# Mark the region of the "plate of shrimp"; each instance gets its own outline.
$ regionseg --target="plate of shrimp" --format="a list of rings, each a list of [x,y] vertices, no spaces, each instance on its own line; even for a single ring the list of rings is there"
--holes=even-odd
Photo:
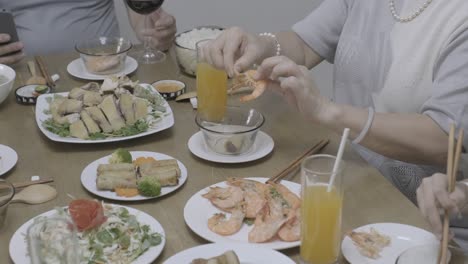
[[[198,235],[209,241],[219,243],[247,243],[256,244],[277,250],[295,247],[300,245],[300,188],[300,184],[284,180],[279,183],[265,183],[269,178],[239,178],[233,177],[221,182],[210,186],[194,194],[187,202],[184,209],[184,219],[189,228]]]

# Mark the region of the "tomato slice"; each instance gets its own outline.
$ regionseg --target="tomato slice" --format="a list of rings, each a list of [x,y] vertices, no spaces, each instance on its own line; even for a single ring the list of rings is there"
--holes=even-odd
[[[107,220],[107,218],[104,214],[104,210],[101,203],[93,200],[78,199],[70,202],[69,207],[69,212],[73,221],[77,227],[78,231],[83,231],[91,229],[99,226]]]

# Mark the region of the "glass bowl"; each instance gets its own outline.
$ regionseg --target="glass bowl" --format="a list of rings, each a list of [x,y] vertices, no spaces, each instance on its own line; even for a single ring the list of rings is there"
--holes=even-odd
[[[101,37],[94,39],[79,41],[75,46],[76,51],[80,53],[80,56],[84,64],[87,71],[94,74],[103,75],[111,74],[119,72],[124,69],[126,57],[128,52],[132,47],[132,43],[124,38],[110,37]]]
[[[195,120],[201,131],[205,142],[209,149],[219,154],[228,155],[239,155],[245,153],[251,149],[254,144],[258,131],[265,121],[264,117],[261,113],[254,109],[235,107],[227,107],[223,119],[218,122],[208,121],[198,112]]]
[[[195,77],[196,71],[197,60],[196,55],[196,46],[195,46],[197,42],[206,39],[214,39],[218,37],[224,29],[220,27],[214,26],[201,26],[193,29],[182,32],[176,35],[175,40],[175,47],[176,59],[179,66],[182,72],[190,76]]]

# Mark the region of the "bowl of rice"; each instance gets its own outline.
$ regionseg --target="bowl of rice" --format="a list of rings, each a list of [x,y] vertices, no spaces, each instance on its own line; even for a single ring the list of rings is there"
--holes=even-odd
[[[178,64],[182,72],[190,76],[195,77],[197,61],[196,54],[196,42],[206,39],[214,39],[218,37],[222,32],[224,28],[213,26],[201,26],[190,30],[177,34],[175,40],[175,51]]]
[[[12,89],[15,79],[16,75],[15,71],[10,67],[6,65],[0,64],[0,104],[7,98],[9,94]]]

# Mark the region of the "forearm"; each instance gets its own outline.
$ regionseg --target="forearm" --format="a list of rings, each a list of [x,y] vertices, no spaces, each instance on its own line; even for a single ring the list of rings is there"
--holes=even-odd
[[[283,31],[276,34],[276,35],[281,46],[281,54],[293,60],[296,64],[305,66],[310,69],[314,67],[324,60],[302,40],[295,32],[291,31]]]
[[[360,144],[374,151],[390,158],[412,163],[434,165],[443,165],[446,163],[447,139],[446,133],[429,117],[423,114],[407,113],[375,113],[374,119],[370,128],[364,139]],[[363,128],[368,118],[368,110],[347,105],[339,105],[331,103],[330,110],[319,122],[338,133],[340,133],[346,127],[350,128],[350,138],[353,139],[357,137]]]

